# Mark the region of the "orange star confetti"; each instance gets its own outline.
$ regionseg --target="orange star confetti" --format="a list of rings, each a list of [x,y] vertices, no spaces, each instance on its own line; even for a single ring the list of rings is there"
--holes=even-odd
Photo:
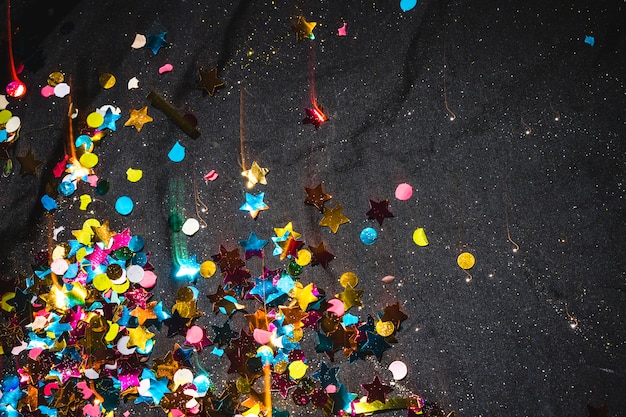
[[[143,108],[136,110],[130,110],[130,118],[125,122],[125,126],[134,126],[139,133],[145,124],[153,121],[153,118],[147,114],[148,106],[144,106]]]

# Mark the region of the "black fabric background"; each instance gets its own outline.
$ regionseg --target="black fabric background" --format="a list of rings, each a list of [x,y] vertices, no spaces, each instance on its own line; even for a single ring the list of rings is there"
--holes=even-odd
[[[112,229],[142,235],[160,280],[153,294],[171,308],[178,283],[172,280],[172,243],[168,225],[170,185],[173,180],[184,187],[178,209],[194,217],[194,176],[200,196],[208,207],[207,228],[187,240],[189,252],[206,261],[223,245],[231,250],[252,231],[265,240],[291,220],[307,244],[325,243],[336,258],[327,268],[307,267],[302,277],[333,294],[342,291],[337,278],[348,270],[358,275],[365,305],[358,315],[374,314],[397,299],[409,316],[392,350],[385,352],[382,363],[335,361],[350,391],[363,395],[360,384],[370,382],[377,373],[387,384],[391,378],[385,367],[396,358],[409,364],[409,376],[395,387],[394,395],[418,394],[464,416],[586,416],[588,405],[608,404],[610,416],[626,415],[624,364],[626,360],[624,234],[625,146],[624,142],[625,6],[621,1],[523,2],[422,0],[413,10],[403,13],[396,1],[174,2],[78,1],[68,5],[13,1],[13,24],[23,32],[14,39],[17,58],[31,57],[21,77],[31,90],[24,100],[11,100],[8,108],[22,119],[22,135],[9,152],[15,163],[14,174],[0,180],[0,269],[6,291],[17,276],[31,274],[32,254],[47,247],[51,227],[65,226],[58,240],[66,240],[89,217],[110,221]],[[60,209],[49,216],[39,202],[67,140],[68,98],[44,98],[38,93],[51,72],[59,70],[71,80],[73,101],[79,113],[76,123],[96,108],[110,103],[123,109],[115,131],[102,140],[96,151],[100,159],[95,173],[112,184],[109,193],[99,197],[84,183],[73,197],[57,199]],[[195,114],[202,135],[194,142],[156,109],[148,108],[154,120],[140,131],[123,126],[131,109],[143,108],[149,91],[158,92],[181,111]],[[240,103],[245,161],[270,168],[267,186],[257,185],[270,208],[254,220],[238,209],[246,192],[240,172]],[[321,183],[351,221],[334,234],[318,224],[322,214],[304,203],[304,189]],[[129,48],[136,33],[153,34],[165,31],[170,46],[156,54]],[[217,67],[225,85],[212,97],[195,88],[199,67]],[[314,79],[315,95],[331,119],[318,129],[302,124]],[[380,227],[366,216],[370,200],[388,199],[394,216]],[[37,175],[20,175],[16,157],[31,149],[44,164]],[[314,40],[296,41],[291,25],[299,15],[317,23]],[[473,252],[477,261],[469,284],[455,260],[461,251]],[[202,296],[200,325],[221,324],[225,317],[212,315],[210,302]],[[226,360],[201,352],[202,363],[220,379]],[[119,195],[130,195],[136,206],[129,216],[120,216],[113,208]],[[413,185],[416,193],[410,201],[396,201],[393,190],[402,181]],[[379,230],[379,242],[369,247],[360,243],[359,232],[368,225]],[[187,158],[176,165],[166,155],[177,140],[186,147]],[[184,338],[168,339],[161,333],[153,355],[161,356]],[[416,227],[425,227],[431,245],[418,248],[410,237]],[[117,86],[102,90],[97,79],[106,71],[116,76]],[[220,278],[197,281],[202,294],[214,293]],[[143,169],[143,179],[134,185],[125,179],[128,167]],[[85,213],[75,197],[85,192],[97,198]],[[283,265],[266,247],[266,265],[275,268]],[[205,183],[201,177],[213,168],[221,175],[217,181]],[[288,404],[293,416],[317,413]],[[141,88],[127,91],[126,84],[135,75]],[[511,238],[521,246],[516,254],[507,238],[507,216]],[[158,67],[170,62],[175,70],[160,76]],[[309,356],[313,370],[324,357],[314,353]],[[346,21],[348,37],[339,37],[336,30]],[[579,326],[572,330],[567,312],[578,318]],[[382,285],[384,275],[396,275],[395,283]],[[246,267],[259,272],[260,263],[253,259]],[[596,37],[593,48],[584,42],[586,34]],[[450,122],[445,100],[457,118]],[[146,407],[126,405],[144,414]]]

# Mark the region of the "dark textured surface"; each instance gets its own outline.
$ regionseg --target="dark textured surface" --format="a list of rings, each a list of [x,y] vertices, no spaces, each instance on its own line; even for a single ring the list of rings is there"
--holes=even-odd
[[[392,350],[385,352],[381,363],[336,361],[349,390],[364,395],[359,384],[371,382],[377,373],[388,384],[387,365],[396,358],[409,364],[409,377],[396,385],[395,395],[418,394],[464,416],[586,416],[588,405],[608,404],[610,416],[625,415],[626,357],[624,238],[625,150],[625,17],[623,1],[578,1],[574,3],[425,0],[404,14],[395,2],[208,2],[82,2],[49,18],[56,24],[40,33],[28,13],[52,6],[13,4],[14,19],[33,36],[25,51],[41,48],[42,62],[21,74],[31,93],[7,107],[22,119],[22,134],[9,153],[22,156],[30,149],[45,163],[38,176],[20,175],[17,160],[14,174],[0,180],[1,274],[5,281],[30,273],[32,253],[47,248],[51,225],[66,227],[58,239],[65,240],[89,217],[110,221],[113,230],[126,228],[145,237],[159,280],[154,294],[170,308],[177,285],[171,278],[172,244],[167,222],[172,194],[179,194],[178,209],[194,217],[194,177],[200,198],[208,205],[207,228],[187,240],[189,252],[204,260],[219,252],[219,244],[232,249],[252,231],[265,240],[290,220],[309,246],[324,242],[336,256],[327,269],[307,266],[301,280],[315,283],[332,295],[341,291],[337,278],[347,270],[358,274],[365,306],[358,315],[378,312],[397,299],[408,316]],[[110,193],[99,197],[84,183],[75,196],[57,199],[60,209],[48,216],[39,202],[67,139],[68,98],[42,98],[38,91],[56,69],[71,79],[73,101],[81,117],[108,103],[123,109],[115,131],[102,140],[96,151],[100,159],[95,174],[111,182]],[[157,110],[148,108],[154,120],[139,131],[123,126],[131,109],[143,108],[149,91],[157,92],[182,111],[195,113],[202,136],[194,142]],[[264,191],[269,208],[253,220],[237,208],[244,202],[240,161],[270,168],[267,186],[257,185],[253,193]],[[317,224],[322,216],[314,207],[304,205],[304,189],[321,183],[351,222],[334,234]],[[199,67],[217,67],[225,84],[213,98],[195,88]],[[157,53],[129,48],[136,33],[153,34],[165,31],[171,46]],[[331,119],[318,129],[301,123],[312,91]],[[382,228],[366,216],[370,201],[388,198],[394,218],[385,219]],[[290,27],[298,14],[317,23],[314,41],[297,41]],[[470,283],[455,261],[460,252],[471,251],[477,259]],[[113,206],[120,195],[130,195],[136,207],[128,217],[117,214]],[[225,361],[203,351],[201,361],[221,379]],[[366,225],[379,229],[379,241],[369,248],[360,242],[359,233]],[[207,314],[197,322],[206,327],[223,323],[223,317],[212,315],[209,301],[202,297],[201,307]],[[402,181],[415,186],[415,196],[407,202],[394,199],[394,189]],[[166,155],[177,140],[187,148],[186,160],[173,164]],[[161,356],[184,338],[169,339],[160,334],[154,355]],[[412,231],[424,226],[431,244],[420,248],[411,241]],[[102,90],[97,78],[108,71],[119,80],[113,89]],[[220,279],[215,277],[196,283],[202,293],[214,293]],[[96,198],[87,212],[79,210],[77,196],[86,192]],[[143,169],[143,179],[134,185],[125,179],[128,167]],[[141,82],[138,90],[126,90],[126,82],[135,75]],[[214,168],[221,176],[208,184],[201,177]],[[267,253],[266,265],[275,268],[285,263]],[[158,67],[170,62],[175,70],[159,76]],[[383,285],[379,280],[386,275],[396,275],[395,283]],[[295,416],[313,412],[287,404]],[[348,37],[336,36],[343,21],[347,22]],[[323,356],[314,353],[309,358],[315,370]],[[246,265],[255,273],[261,270],[256,258]],[[240,103],[242,108],[243,156],[240,149]],[[584,42],[586,34],[596,37],[593,48]],[[568,313],[578,318],[578,327],[571,328]],[[143,414],[146,407],[125,405]],[[445,102],[457,117],[451,122]],[[507,229],[520,250],[507,240]]]

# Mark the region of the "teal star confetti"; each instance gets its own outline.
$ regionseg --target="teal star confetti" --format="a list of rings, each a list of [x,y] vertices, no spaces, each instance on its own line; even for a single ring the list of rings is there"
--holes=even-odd
[[[247,240],[243,240],[239,241],[239,245],[244,249],[245,253],[245,259],[255,256],[263,257],[263,249],[267,244],[269,240],[263,240],[258,238],[254,232],[251,232]]]
[[[169,44],[165,39],[167,32],[163,32],[153,35],[148,35],[146,44],[145,48],[152,50],[153,54],[156,55],[162,47],[170,46]]]
[[[385,338],[375,333],[369,332],[371,331],[366,331],[367,337],[367,342],[363,345],[362,350],[373,353],[377,358],[380,362],[382,360],[382,356],[384,351],[391,349],[392,346],[385,340]]]
[[[339,369],[338,367],[333,367],[329,368],[324,361],[322,362],[320,368],[318,372],[312,375],[312,377],[320,381],[322,388],[326,388],[327,386],[332,385],[337,386],[339,383],[337,379],[337,376]]]
[[[260,211],[268,210],[269,206],[263,202],[265,192],[260,192],[257,196],[253,195],[249,193],[246,193],[246,202],[238,210],[244,211],[248,211],[251,217],[255,219]]]
[[[112,130],[112,131],[116,131],[116,121],[121,118],[121,114],[116,114],[110,109],[112,108],[108,108],[104,116],[104,120],[101,126],[98,127],[98,130],[102,130],[106,128]]]
[[[336,392],[330,394],[330,396],[333,401],[333,414],[341,415],[346,413],[351,414],[351,402],[357,398],[357,394],[349,393],[344,384],[339,384]]]

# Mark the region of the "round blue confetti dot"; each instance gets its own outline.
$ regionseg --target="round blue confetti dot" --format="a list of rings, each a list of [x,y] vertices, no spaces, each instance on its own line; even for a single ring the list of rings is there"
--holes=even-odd
[[[57,204],[53,198],[46,194],[41,198],[41,202],[44,207],[47,211],[52,211],[50,210],[58,209],[58,205]]]
[[[122,215],[127,215],[131,213],[133,209],[134,205],[133,201],[127,196],[122,196],[118,198],[116,202],[115,207],[118,213]]]
[[[181,162],[185,157],[185,148],[177,141],[168,154],[169,159],[173,161],[174,162]]]
[[[366,245],[370,245],[374,244],[377,240],[378,239],[378,235],[375,229],[371,228],[367,228],[363,229],[360,234],[360,238],[362,242]]]
[[[403,12],[406,12],[414,8],[417,4],[417,0],[401,0],[400,3],[400,7]]]
[[[138,252],[142,250],[144,246],[145,242],[143,238],[143,237],[136,235],[138,236],[132,236],[128,244],[128,247],[134,252]]]
[[[68,196],[72,195],[75,191],[76,189],[75,185],[71,182],[67,181],[64,181],[59,184],[58,188],[58,192],[64,196]]]

